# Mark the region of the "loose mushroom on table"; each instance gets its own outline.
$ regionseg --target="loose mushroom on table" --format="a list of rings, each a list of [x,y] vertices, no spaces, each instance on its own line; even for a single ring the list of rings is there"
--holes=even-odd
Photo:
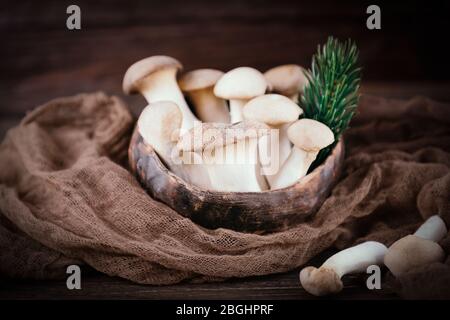
[[[445,252],[437,242],[447,235],[447,229],[443,220],[438,216],[432,216],[424,222],[414,234],[403,237],[392,244],[389,249],[384,260],[385,264],[396,277],[400,276],[416,268],[434,263],[443,261],[445,257]]]
[[[372,241],[368,241],[352,247],[348,248],[337,253],[325,261],[319,268],[309,267],[302,269],[299,276],[301,284],[305,290],[314,295],[321,296],[340,292],[343,288],[342,277],[347,274],[365,272],[370,265],[382,265],[387,250],[386,246],[378,242]]]

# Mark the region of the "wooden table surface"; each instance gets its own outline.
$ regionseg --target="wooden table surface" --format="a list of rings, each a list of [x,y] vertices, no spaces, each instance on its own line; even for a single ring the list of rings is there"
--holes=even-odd
[[[306,3],[288,0],[263,2],[255,0],[243,2],[235,0],[217,2],[201,0],[178,2],[172,0],[160,1],[77,1],[82,10],[82,31],[65,30],[65,2],[55,1],[31,2],[2,0],[0,15],[0,33],[3,45],[0,51],[0,137],[4,136],[7,129],[18,123],[26,111],[55,97],[99,90],[122,97],[137,115],[145,104],[144,99],[138,96],[126,97],[121,93],[121,79],[126,68],[137,59],[154,54],[166,54],[180,59],[187,70],[203,67],[211,67],[227,70],[235,66],[249,65],[264,70],[281,63],[297,63],[307,67],[318,43],[323,43],[328,35],[333,34],[343,39],[350,37],[356,41],[361,51],[361,63],[364,68],[362,92],[390,97],[407,98],[419,94],[443,101],[450,101],[449,64],[441,64],[446,52],[435,28],[448,28],[448,3],[441,2],[441,8],[429,4],[425,8],[392,4],[383,8],[383,30],[369,31],[365,26],[367,3],[353,1],[345,2],[327,1]],[[182,284],[171,286],[150,286],[138,285],[122,279],[108,277],[91,270],[83,270],[82,291],[67,291],[64,281],[23,281],[0,279],[0,298],[41,299],[101,299],[108,298],[131,299],[308,299],[313,298],[299,286],[298,270],[283,274],[206,284]],[[396,297],[389,288],[373,291],[366,290],[364,276],[352,276],[344,278],[345,290],[333,299],[390,299]],[[317,256],[313,264],[320,264],[330,252]]]
[[[260,299],[265,300],[301,300],[320,299],[309,294],[299,285],[298,270],[283,274],[235,280],[218,283],[194,284],[182,284],[167,286],[152,286],[135,284],[119,278],[113,278],[99,274],[93,274],[82,278],[82,290],[67,290],[65,281],[30,281],[16,282],[0,281],[0,299],[43,299],[48,300],[75,299],[119,299],[180,300],[215,299],[237,300],[241,299],[250,300]],[[398,299],[391,289],[369,290],[364,287],[365,279],[359,275],[344,278],[345,289],[337,295],[326,298],[337,300],[375,300]]]

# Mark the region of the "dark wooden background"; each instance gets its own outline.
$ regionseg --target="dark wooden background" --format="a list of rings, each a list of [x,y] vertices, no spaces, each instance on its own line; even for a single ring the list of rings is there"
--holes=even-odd
[[[0,51],[0,137],[9,128],[17,123],[27,110],[55,97],[99,90],[124,97],[136,115],[145,104],[144,99],[138,96],[126,97],[121,94],[121,81],[126,68],[135,61],[147,56],[159,54],[174,56],[182,62],[187,70],[203,67],[212,67],[224,70],[243,65],[253,66],[263,71],[278,64],[293,63],[309,66],[317,45],[323,43],[330,34],[342,39],[352,38],[360,48],[361,64],[364,68],[362,92],[394,97],[408,97],[419,94],[446,101],[450,101],[450,67],[447,46],[450,21],[450,4],[449,0],[435,1],[391,1],[387,3],[360,1],[265,1],[209,0],[117,1],[37,1],[5,0],[0,2],[0,27],[2,47]],[[9,282],[6,286],[9,297],[23,298],[76,296],[97,298],[101,297],[174,298],[187,296],[209,298],[227,297],[300,298],[310,297],[298,286],[296,270],[289,274],[230,282],[225,285],[185,285],[159,288],[133,285],[125,281],[94,275],[81,293],[69,295],[63,283],[27,283]],[[70,31],[66,29],[66,7],[71,4],[80,5],[82,13],[82,31]],[[369,4],[380,4],[382,16],[382,29],[370,31],[366,27],[366,9]],[[376,294],[363,289],[359,282],[350,281],[342,297],[391,297],[389,293]]]

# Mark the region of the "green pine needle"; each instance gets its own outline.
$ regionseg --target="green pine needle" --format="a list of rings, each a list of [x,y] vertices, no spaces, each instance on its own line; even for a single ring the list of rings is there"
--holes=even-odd
[[[343,132],[347,129],[358,105],[359,97],[358,93],[361,75],[361,68],[358,67],[358,50],[355,44],[350,40],[342,43],[330,36],[323,48],[319,45],[317,53],[313,57],[311,69],[305,72],[309,82],[305,87],[299,103],[304,112],[304,117],[317,120],[327,125],[333,132],[335,136],[335,145]],[[331,151],[334,145],[322,149],[312,167],[313,168],[322,163]]]

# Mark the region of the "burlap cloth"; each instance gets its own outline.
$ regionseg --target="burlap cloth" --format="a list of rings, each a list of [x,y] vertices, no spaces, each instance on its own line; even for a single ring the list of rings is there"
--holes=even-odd
[[[10,130],[0,147],[0,274],[22,278],[55,278],[65,276],[65,266],[72,263],[85,263],[106,274],[148,284],[172,284],[184,280],[203,281],[283,272],[300,266],[325,249],[331,247],[342,248],[367,239],[380,241],[388,245],[400,237],[412,232],[429,215],[440,214],[450,226],[450,106],[419,97],[405,102],[363,96],[358,114],[347,133],[347,156],[342,179],[316,215],[309,221],[284,232],[262,235],[245,234],[224,229],[212,230],[204,229],[148,196],[124,166],[129,137],[134,121],[126,106],[117,98],[95,93],[53,100],[29,113],[18,126]],[[450,259],[444,264],[437,264],[412,273],[398,281],[398,290],[405,297],[441,297],[450,294]],[[449,236],[441,243],[449,253],[450,240]]]

